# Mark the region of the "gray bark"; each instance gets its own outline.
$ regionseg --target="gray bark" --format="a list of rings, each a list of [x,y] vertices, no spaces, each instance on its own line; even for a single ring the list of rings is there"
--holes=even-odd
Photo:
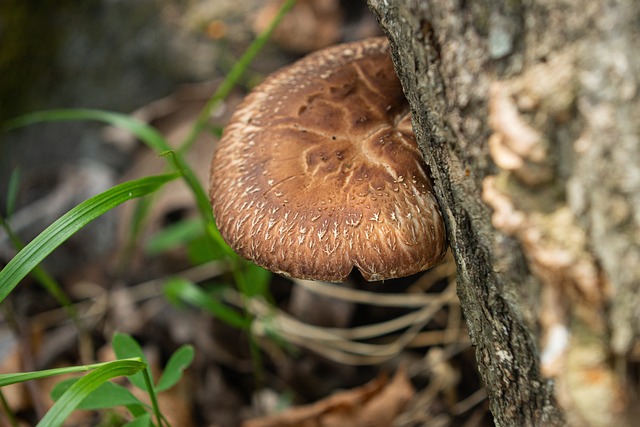
[[[628,373],[638,359],[640,258],[640,60],[640,4],[631,0],[608,2],[591,0],[508,2],[433,0],[369,0],[370,6],[390,40],[396,68],[412,108],[415,133],[433,177],[458,269],[458,292],[497,425],[632,425],[637,419],[637,384]]]

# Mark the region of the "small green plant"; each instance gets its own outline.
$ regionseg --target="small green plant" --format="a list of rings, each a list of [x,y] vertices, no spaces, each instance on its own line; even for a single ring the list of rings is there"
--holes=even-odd
[[[180,347],[169,359],[158,381],[154,383],[150,368],[138,343],[130,336],[123,334],[115,334],[112,341],[112,346],[118,360],[88,365],[52,369],[33,372],[0,375],[0,387],[12,384],[64,374],[90,372],[80,378],[74,378],[59,382],[53,389],[51,395],[55,403],[52,407],[37,425],[39,427],[51,427],[60,426],[75,409],[91,410],[106,409],[121,406],[128,409],[134,419],[125,426],[169,426],[161,413],[157,400],[157,394],[174,386],[180,379],[184,370],[191,364],[194,354],[193,348],[187,345]],[[132,385],[146,392],[149,396],[151,407],[138,399],[125,387],[109,381],[119,376],[126,376]],[[152,423],[151,411],[157,423]]]

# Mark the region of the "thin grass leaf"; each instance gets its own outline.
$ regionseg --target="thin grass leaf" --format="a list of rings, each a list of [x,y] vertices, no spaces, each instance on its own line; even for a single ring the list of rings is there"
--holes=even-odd
[[[128,271],[130,267],[134,252],[136,251],[138,241],[143,230],[143,226],[151,209],[153,203],[154,197],[157,193],[154,193],[140,198],[135,201],[135,205],[129,227],[129,231],[127,234],[127,239],[125,243],[124,248],[119,259],[121,271]]]
[[[12,409],[10,408],[8,403],[1,389],[0,390],[0,407],[7,418],[11,427],[17,427],[19,426],[18,421]]]
[[[0,271],[0,302],[2,302],[6,297],[28,273],[56,248],[80,229],[101,215],[124,202],[150,193],[156,190],[166,183],[178,177],[177,173],[147,177],[141,179],[122,183],[79,204],[57,220],[34,239],[7,264],[4,269]]]
[[[143,229],[143,224],[148,214],[151,210],[153,204],[154,198],[155,193],[141,198],[136,201],[136,205],[131,219],[130,233],[132,239],[136,239],[141,233]]]
[[[32,271],[33,276],[46,290],[66,312],[68,316],[72,319],[80,331],[81,322],[78,313],[69,296],[65,292],[62,286],[54,277],[54,276],[38,264]]]
[[[80,324],[78,314],[70,299],[64,291],[62,287],[49,272],[39,265],[36,265],[32,271],[32,275],[58,303],[63,307],[66,312],[79,328]],[[8,221],[1,217],[0,218],[0,224],[7,234],[14,247],[17,251],[21,251],[25,246],[21,239],[13,230]]]
[[[154,128],[130,116],[113,112],[91,109],[61,109],[33,113],[21,116],[7,122],[6,129],[13,129],[42,122],[78,120],[98,120],[129,131],[160,155],[167,157],[167,161],[180,171],[194,195],[199,211],[207,223],[206,230],[215,245],[223,249],[229,255],[233,252],[226,244],[220,235],[215,225],[211,208],[209,202],[209,197],[202,187],[196,175],[179,151],[173,151],[163,136]]]
[[[120,406],[139,405],[143,405],[143,403],[124,387],[118,384],[107,381],[102,384],[93,392],[89,395],[78,405],[77,409],[86,410],[95,410],[111,408]],[[77,382],[80,378],[73,378],[57,383],[53,388],[50,394],[53,401],[57,401],[71,386]]]
[[[49,122],[91,120],[103,122],[119,128],[125,129],[149,146],[158,153],[171,149],[164,138],[161,133],[151,126],[129,115],[108,111],[93,109],[56,109],[36,112],[20,116],[5,123],[5,129],[10,130],[38,123]]]
[[[29,372],[4,374],[0,374],[0,387],[32,380],[46,378],[57,375],[86,372],[101,367],[110,362],[104,362],[104,363],[58,368]],[[136,357],[130,360],[138,360]]]
[[[121,376],[130,376],[145,369],[146,365],[142,360],[119,360],[107,363],[84,376],[69,388],[45,415],[36,427],[56,427],[61,425],[66,419],[80,404],[84,399],[97,389],[100,385],[113,378]]]
[[[183,152],[187,150],[195,141],[200,132],[206,127],[211,114],[221,101],[225,99],[241,78],[250,64],[256,56],[262,49],[271,36],[271,35],[282,19],[294,5],[297,0],[286,0],[282,5],[274,18],[263,32],[258,35],[240,58],[236,62],[223,81],[200,113],[188,136],[180,147],[178,151]]]
[[[7,221],[11,218],[15,210],[20,182],[20,169],[17,167],[13,169],[10,177],[7,190],[6,203],[6,212],[5,217]]]
[[[216,226],[210,202],[209,196],[202,186],[197,176],[189,165],[184,159],[181,153],[177,151],[170,150],[161,154],[171,159],[176,169],[180,171],[186,183],[191,190],[195,198],[196,205],[201,216],[204,220],[204,226],[205,230],[211,239],[210,243],[212,252],[216,252],[216,249],[221,249],[229,256],[234,256],[235,254],[232,249],[228,246],[220,234]]]
[[[4,127],[7,131],[29,125],[46,122],[89,120],[101,121],[112,126],[121,128],[130,132],[158,154],[168,151],[170,147],[161,133],[151,126],[131,116],[114,112],[94,109],[59,109],[32,113],[24,115],[8,121]],[[131,228],[123,259],[127,260],[135,239],[139,236],[141,225],[151,204],[149,199],[141,199],[136,209],[131,224]]]
[[[204,310],[208,312],[231,326],[242,329],[247,329],[250,322],[245,316],[217,300],[192,282],[182,278],[172,278],[166,281],[165,290],[165,294],[168,299],[173,302],[184,302]]]
[[[180,154],[188,150],[195,141],[197,137],[207,126],[211,114],[221,101],[225,99],[241,78],[255,57],[262,49],[271,36],[271,35],[283,18],[295,4],[297,0],[285,0],[274,18],[265,30],[257,36],[242,56],[234,65],[200,113],[189,133],[177,151],[177,158],[181,158]],[[209,204],[209,199],[207,195],[202,189],[194,174],[184,171],[185,179],[194,193],[199,210],[206,222],[206,230],[214,245],[224,250],[227,256],[233,260],[235,256],[233,250],[229,247],[221,236],[216,226]],[[236,276],[241,277],[240,271]]]
[[[207,128],[208,132],[215,136],[216,138],[220,138],[222,136],[224,128],[222,126],[218,126],[212,125],[208,127]]]
[[[180,151],[173,151],[163,136],[155,128],[128,115],[103,110],[87,109],[59,109],[32,113],[10,120],[6,123],[5,128],[9,130],[37,123],[46,122],[80,120],[97,120],[129,131],[160,155],[167,157],[167,162],[180,171],[194,195],[198,208],[206,223],[206,230],[211,239],[212,244],[222,249],[230,256],[233,252],[226,244],[220,235],[215,225],[211,208],[209,202],[209,197],[202,187],[195,173],[185,160]]]
[[[202,220],[198,218],[183,220],[169,226],[157,233],[149,239],[145,246],[145,251],[153,256],[179,246],[185,245],[203,234]]]
[[[216,252],[216,249],[221,249],[225,252],[227,256],[234,257],[235,253],[225,242],[216,226],[210,202],[209,197],[201,185],[193,171],[189,170],[183,169],[184,177],[187,183],[192,190],[196,199],[196,204],[201,215],[205,220],[205,230],[213,243],[212,251]]]
[[[160,378],[156,387],[156,392],[160,392],[168,389],[174,386],[181,378],[185,369],[192,363],[194,356],[194,350],[192,346],[184,345],[175,351],[169,359]]]

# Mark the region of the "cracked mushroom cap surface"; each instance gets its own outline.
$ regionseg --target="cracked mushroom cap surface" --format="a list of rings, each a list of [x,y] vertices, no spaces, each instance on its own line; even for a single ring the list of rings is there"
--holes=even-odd
[[[224,239],[241,256],[277,273],[298,278],[336,282],[344,281],[355,266],[369,282],[406,276],[428,269],[443,257],[447,247],[444,223],[432,189],[432,184],[413,134],[409,107],[391,61],[388,43],[385,38],[373,38],[335,46],[314,53],[268,77],[247,96],[232,116],[215,151],[210,174],[210,195],[217,225]]]

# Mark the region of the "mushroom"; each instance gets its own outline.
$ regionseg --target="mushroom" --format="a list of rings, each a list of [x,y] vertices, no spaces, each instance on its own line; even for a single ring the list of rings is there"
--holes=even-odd
[[[444,223],[433,192],[428,168],[424,162],[412,131],[409,107],[391,61],[388,42],[385,38],[372,38],[335,46],[313,53],[268,77],[247,96],[232,116],[216,149],[211,166],[210,195],[217,224],[224,239],[240,255],[276,273],[297,278],[335,282],[344,281],[355,266],[368,282],[406,276],[428,269],[443,257],[447,248]]]

